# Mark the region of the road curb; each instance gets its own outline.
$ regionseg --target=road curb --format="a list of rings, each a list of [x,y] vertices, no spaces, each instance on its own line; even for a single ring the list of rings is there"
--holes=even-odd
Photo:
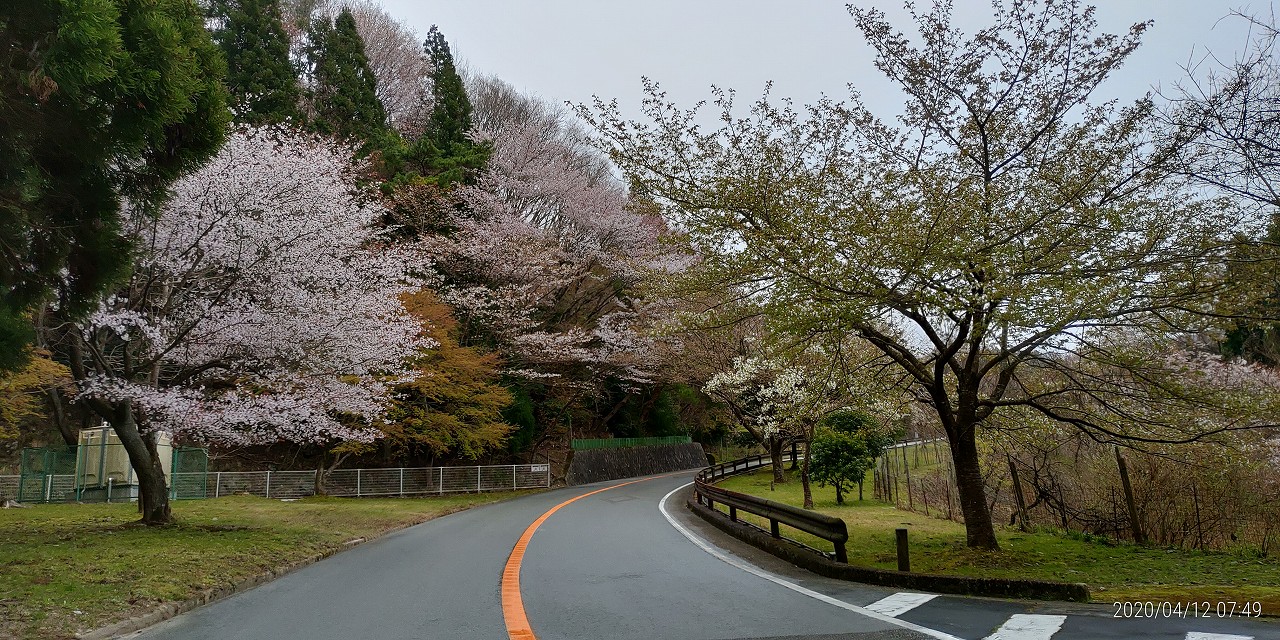
[[[741,522],[733,522],[722,512],[707,507],[689,498],[685,504],[692,512],[712,525],[730,535],[804,569],[825,577],[888,587],[951,594],[1008,598],[1089,602],[1090,596],[1087,586],[1080,583],[1065,583],[1035,580],[972,577],[898,572],[837,563],[789,541],[776,539],[764,531]]]
[[[369,543],[389,535],[426,522],[466,510],[459,509],[395,527],[354,540],[345,542],[323,552],[281,567],[275,568],[226,586],[212,588],[201,591],[191,598],[181,601],[164,603],[133,617],[76,635],[78,640],[108,640],[139,631],[207,604],[215,602],[254,588],[337,554]]]

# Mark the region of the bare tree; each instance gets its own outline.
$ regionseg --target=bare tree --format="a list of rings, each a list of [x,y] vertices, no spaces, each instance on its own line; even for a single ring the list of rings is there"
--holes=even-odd
[[[1280,35],[1274,14],[1265,18],[1234,12],[1228,17],[1248,22],[1249,32],[1246,50],[1232,61],[1224,61],[1210,53],[1185,66],[1187,77],[1167,97],[1171,103],[1164,115],[1174,125],[1194,130],[1198,135],[1188,147],[1186,171],[1192,176],[1233,196],[1274,208],[1280,207]]]

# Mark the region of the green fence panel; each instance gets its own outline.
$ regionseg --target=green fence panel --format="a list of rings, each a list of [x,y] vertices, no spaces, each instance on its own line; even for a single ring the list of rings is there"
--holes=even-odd
[[[601,439],[572,439],[572,450],[579,450],[615,448],[622,448],[642,446],[669,445],[687,444],[692,442],[691,437],[687,436],[668,436],[664,437],[615,438]]]
[[[18,502],[31,503],[74,501],[74,478],[76,462],[76,450],[72,447],[47,447],[45,448],[24,448],[21,453],[20,472],[18,494],[16,498]]]

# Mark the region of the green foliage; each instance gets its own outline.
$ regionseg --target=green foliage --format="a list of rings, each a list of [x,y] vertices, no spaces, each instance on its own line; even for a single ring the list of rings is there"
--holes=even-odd
[[[809,449],[811,477],[821,485],[831,485],[837,489],[837,503],[843,503],[843,493],[854,483],[860,484],[868,471],[872,470],[875,461],[893,441],[893,436],[885,433],[876,419],[864,412],[853,410],[836,411],[824,418],[816,430]]]
[[[8,0],[0,5],[0,245],[5,247],[0,273],[0,354],[18,354],[30,333],[21,327],[25,315],[55,287],[59,289],[59,313],[80,314],[128,267],[129,246],[120,233],[119,210],[123,196],[142,207],[163,197],[168,182],[213,154],[224,139],[227,120],[222,58],[204,27],[203,16],[191,0]],[[15,366],[17,359],[5,356],[3,365]]]
[[[1275,268],[1275,261],[1280,258],[1280,213],[1271,219],[1266,237],[1259,242],[1249,244],[1242,250],[1244,254],[1231,271],[1241,295],[1252,299],[1245,309],[1249,319],[1239,319],[1229,331],[1221,346],[1225,355],[1242,357],[1251,362],[1261,363],[1273,367],[1280,366],[1280,273]]]
[[[223,21],[221,28],[213,32],[213,37],[225,56],[228,66],[226,81],[236,122],[255,126],[302,121],[299,107],[301,96],[296,69],[289,56],[290,41],[282,25],[280,8],[277,0],[214,0],[212,14]]]
[[[535,413],[535,404],[527,389],[519,384],[508,388],[512,398],[511,403],[502,410],[502,417],[505,422],[516,426],[516,430],[511,435],[508,442],[508,447],[511,452],[521,452],[529,449],[533,442],[538,425]]]
[[[375,147],[385,146],[395,136],[388,127],[386,111],[376,95],[377,80],[369,66],[363,42],[350,11],[344,9],[335,20],[317,19],[311,24],[307,54],[313,86],[309,96],[314,116],[311,125],[316,132]]]
[[[405,164],[404,171],[441,187],[470,182],[483,167],[492,151],[491,144],[473,142],[469,136],[472,126],[472,108],[462,80],[456,69],[448,43],[438,29],[433,24],[424,43],[424,50],[431,68],[431,108],[422,136],[403,149],[399,161]]]

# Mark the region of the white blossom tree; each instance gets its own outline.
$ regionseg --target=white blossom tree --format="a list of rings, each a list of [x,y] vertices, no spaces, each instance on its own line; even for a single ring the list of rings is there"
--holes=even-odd
[[[417,287],[405,273],[406,256],[371,244],[380,210],[360,196],[348,150],[324,140],[284,130],[251,130],[232,133],[222,151],[209,163],[176,183],[170,201],[157,213],[133,210],[129,229],[137,250],[133,276],[84,322],[62,328],[58,346],[66,351],[80,390],[78,398],[112,424],[138,474],[144,523],[167,523],[170,512],[154,434],[162,430],[190,440],[237,444],[373,439],[378,432],[369,425],[383,413],[387,384],[405,373],[404,359],[425,343],[419,323],[405,312],[399,296]]]
[[[461,188],[458,194],[467,212],[455,219],[456,233],[435,239],[435,253],[450,285],[442,294],[466,322],[486,329],[514,375],[592,389],[607,377],[636,385],[651,383],[662,350],[644,330],[655,307],[637,294],[638,286],[653,269],[678,268],[678,260],[668,254],[658,240],[666,228],[659,218],[633,207],[625,190],[606,173],[599,155],[573,138],[554,111],[535,109],[519,120],[509,121],[483,134],[495,144],[488,168],[476,184]]]
[[[689,234],[703,260],[689,272],[696,285],[759,299],[774,329],[804,340],[828,335],[857,336],[880,351],[891,375],[935,413],[949,441],[969,547],[998,548],[978,455],[977,431],[1022,408],[1111,443],[1188,442],[1230,429],[1253,429],[1276,423],[1250,411],[1209,426],[1170,420],[1144,422],[1125,410],[1132,404],[1161,407],[1171,416],[1203,399],[1162,385],[1170,366],[1152,354],[1181,334],[1211,335],[1240,307],[1225,268],[1241,235],[1256,235],[1266,220],[1199,196],[1178,173],[1178,152],[1196,132],[1180,130],[1161,137],[1152,101],[1146,95],[1129,105],[1092,102],[1091,93],[1136,49],[1147,24],[1136,24],[1124,35],[1099,33],[1092,9],[1075,0],[995,0],[992,25],[967,36],[954,27],[950,2],[912,13],[918,34],[904,35],[876,9],[849,8],[858,29],[875,52],[874,65],[905,92],[904,111],[894,121],[877,118],[855,94],[844,104],[825,100],[801,110],[763,98],[744,116],[734,110],[731,92],[719,93],[720,121],[715,128],[700,127],[697,109],[678,109],[651,83],[643,122],[628,121],[610,102],[581,108],[630,180],[658,203],[674,226]]]

